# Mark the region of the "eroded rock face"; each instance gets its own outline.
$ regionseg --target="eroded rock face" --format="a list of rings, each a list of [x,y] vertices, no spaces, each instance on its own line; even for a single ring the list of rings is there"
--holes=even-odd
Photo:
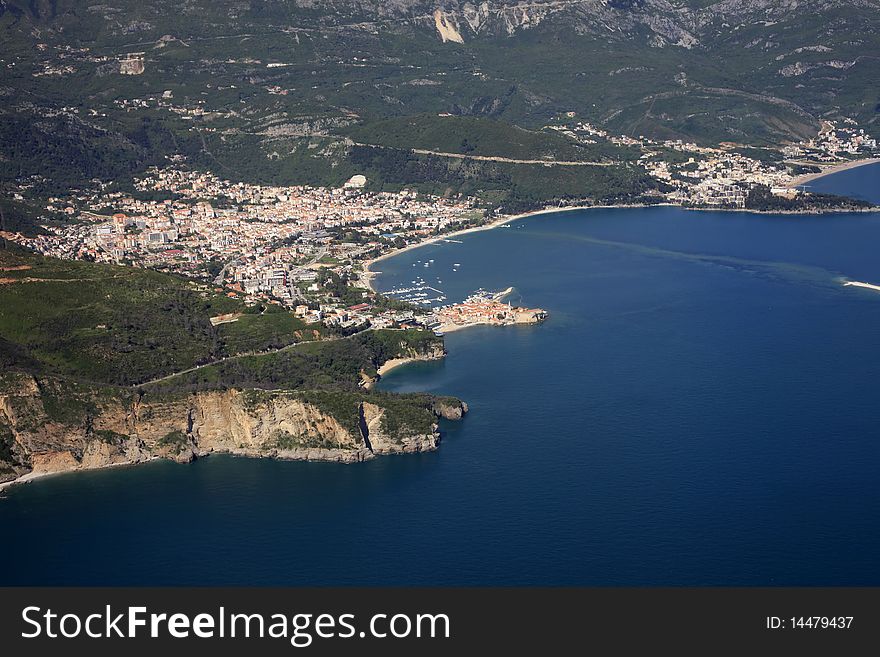
[[[136,463],[146,461],[153,455],[144,448],[143,442],[134,437],[129,437],[118,442],[111,442],[103,440],[87,440],[78,466],[86,469],[90,468],[105,467],[109,465]]]
[[[89,411],[81,421],[65,423],[52,418],[59,410],[45,407],[50,399],[35,378],[22,376],[17,385],[0,391],[0,482],[10,481],[29,473],[45,473],[139,463],[156,458],[169,458],[183,463],[212,452],[287,459],[360,462],[381,454],[417,452],[436,449],[440,441],[436,423],[427,432],[408,432],[405,428],[390,436],[386,427],[384,407],[364,401],[360,407],[360,426],[345,426],[337,417],[306,401],[294,392],[239,391],[235,390],[203,392],[166,400],[89,398]],[[444,402],[433,409],[437,415],[459,419],[467,406]]]
[[[78,468],[79,463],[72,452],[59,450],[48,450],[48,451],[37,453],[32,455],[32,468],[35,473],[49,473],[65,471]]]
[[[465,402],[458,400],[453,400],[439,399],[433,404],[433,409],[436,414],[441,417],[448,420],[460,420],[469,410]]]
[[[363,446],[361,440],[342,427],[338,420],[290,395],[279,395],[251,404],[239,391],[198,394],[192,407],[190,432],[201,452],[222,451],[262,452],[274,449],[318,448],[327,449],[358,449]]]
[[[374,403],[365,402],[361,406],[362,426],[366,431],[365,440],[368,444],[370,450],[375,454],[385,454],[430,451],[436,449],[439,443],[439,435],[435,424],[431,433],[425,434],[414,432],[410,435],[406,434],[400,436],[392,437],[385,428],[385,410]]]

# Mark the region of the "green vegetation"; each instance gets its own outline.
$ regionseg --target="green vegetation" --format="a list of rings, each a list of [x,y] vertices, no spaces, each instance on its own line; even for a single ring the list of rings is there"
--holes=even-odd
[[[291,450],[301,446],[304,442],[301,436],[294,436],[287,432],[278,432],[275,437],[275,448],[283,450]]]
[[[185,449],[188,444],[188,437],[183,431],[177,430],[168,433],[158,441],[158,446],[169,448],[174,453],[179,453]]]
[[[657,188],[657,182],[637,168],[626,166],[547,166],[448,158],[417,154],[397,149],[354,146],[351,153],[352,160],[374,182],[373,187],[392,191],[404,187],[414,187],[421,192],[443,194],[458,193],[475,196],[488,206],[507,212],[523,211],[554,204],[559,204],[591,198],[600,203],[649,202],[651,197],[644,195]]]
[[[362,431],[360,424],[360,406],[362,402],[372,403],[385,410],[381,423],[381,428],[388,436],[399,438],[414,435],[430,434],[438,418],[432,408],[438,399],[431,395],[415,393],[405,394],[396,394],[374,391],[367,393],[342,390],[313,390],[298,394],[303,401],[336,418],[344,428],[356,436]]]
[[[811,211],[829,209],[845,210],[850,209],[856,210],[871,207],[870,202],[825,194],[813,194],[799,195],[791,199],[775,195],[765,186],[757,186],[751,189],[746,199],[746,208],[751,210],[768,211]]]
[[[423,307],[417,304],[386,296],[381,294],[377,294],[374,301],[374,307],[381,310],[390,310],[400,312],[406,312],[423,311]]]
[[[51,259],[0,251],[0,277],[29,281],[0,285],[0,362],[41,372],[72,376],[101,384],[132,385],[235,354],[273,349],[321,336],[322,330],[305,329],[305,325],[286,311],[242,315],[237,322],[212,327],[210,317],[249,310],[242,302],[205,290],[202,285],[177,277],[141,269]]]
[[[318,284],[323,287],[325,291],[345,305],[349,306],[358,304],[364,302],[363,290],[349,285],[356,277],[352,276],[345,279],[334,271],[327,269],[320,269],[318,277]]]
[[[373,399],[385,409],[390,432],[421,431],[433,421],[431,395],[387,395],[362,389],[363,375],[374,376],[379,365],[393,358],[437,352],[443,341],[429,331],[405,330],[365,331],[346,338],[328,335],[323,327],[308,327],[285,311],[271,305],[248,307],[241,302],[207,291],[204,285],[151,271],[91,263],[61,261],[13,251],[0,251],[0,276],[13,281],[0,285],[0,392],[30,385],[25,373],[34,377],[45,418],[55,423],[88,431],[105,406],[130,406],[134,399],[172,402],[192,392],[235,388],[245,390],[245,407],[254,411],[280,389],[288,390],[331,415],[355,435],[359,435],[359,404]],[[188,440],[183,432],[175,431],[162,438],[159,444],[180,452]],[[108,430],[92,431],[103,442],[117,444],[128,437]],[[212,327],[209,318],[225,313],[240,313],[237,321]],[[19,415],[20,429],[29,427],[26,415]],[[176,373],[180,373],[153,384],[145,381]],[[242,355],[269,349],[279,350],[257,355]],[[142,409],[141,420],[148,420],[148,408]],[[0,454],[0,462],[11,462]]]
[[[25,180],[35,198],[90,184],[95,177],[126,187],[127,178],[176,155],[228,179],[270,183],[338,185],[355,173],[365,173],[375,189],[411,185],[427,191],[476,193],[488,207],[521,207],[579,196],[603,200],[638,197],[640,184],[624,171],[542,173],[533,165],[497,167],[410,157],[411,148],[532,159],[631,160],[627,150],[605,144],[580,144],[542,128],[567,112],[616,134],[769,147],[815,134],[821,118],[853,118],[870,130],[880,106],[880,69],[864,54],[877,46],[877,9],[871,4],[814,3],[810,12],[781,12],[779,7],[702,1],[673,3],[610,2],[586,12],[576,3],[546,12],[528,3],[518,10],[529,14],[528,27],[509,35],[503,12],[491,12],[477,34],[470,30],[455,2],[449,7],[463,31],[464,43],[441,43],[429,17],[436,4],[414,0],[385,7],[379,1],[292,3],[190,3],[186,12],[168,0],[147,3],[117,0],[108,5],[72,0],[33,2],[5,0],[0,11],[4,74],[0,117],[0,192]],[[41,206],[34,204],[0,216],[5,226],[31,226]],[[143,52],[143,73],[120,75],[118,57]],[[347,139],[383,147],[376,156],[349,145]]]
[[[234,322],[219,325],[216,330],[228,353],[244,353],[264,351],[281,348],[294,342],[315,339],[327,332],[322,325],[308,326],[301,320],[286,311],[275,312],[267,310],[259,314],[244,314]],[[269,308],[279,308],[270,304]]]
[[[635,160],[639,154],[633,149],[618,147],[611,144],[580,144],[558,133],[549,131],[532,131],[498,120],[475,117],[441,116],[434,114],[421,114],[412,116],[390,118],[346,129],[342,133],[359,143],[402,149],[418,149],[467,155],[490,156],[517,159],[555,160],[564,161]]]
[[[821,169],[819,167],[811,165],[790,165],[788,168],[791,175],[796,176],[809,174],[820,173]]]
[[[179,375],[151,386],[153,390],[164,393],[213,389],[230,387],[298,390],[343,389],[357,391],[362,380],[361,371],[372,377],[381,364],[393,358],[428,352],[442,346],[442,341],[429,331],[411,330],[404,331],[386,330],[371,330],[342,339],[304,343],[283,351],[271,354],[239,357],[203,367],[195,371]]]
[[[415,394],[403,399],[387,394],[378,393],[374,402],[387,410],[382,419],[382,429],[390,436],[418,434],[422,435],[431,433],[433,425],[437,422],[436,416],[430,409],[435,400],[432,396]]]
[[[314,406],[323,412],[337,419],[342,427],[348,431],[354,436],[358,436],[362,433],[359,424],[360,416],[359,411],[360,405],[365,397],[364,393],[353,390],[326,389],[322,390],[310,390],[299,393],[299,397],[306,403]]]
[[[11,463],[15,461],[15,455],[13,451],[14,445],[14,436],[11,429],[2,421],[0,421],[0,467],[1,469],[4,463]]]
[[[50,420],[64,425],[84,426],[88,423],[89,419],[97,414],[98,409],[93,396],[94,390],[91,386],[80,386],[69,387],[54,379],[38,380],[38,384],[44,411]]]
[[[118,444],[127,440],[129,436],[109,430],[97,430],[93,432],[102,442],[113,445]]]
[[[42,215],[42,210],[29,203],[0,198],[0,231],[17,232],[30,236],[44,232],[36,222],[36,218]]]
[[[47,193],[63,193],[93,178],[109,180],[142,170],[148,166],[162,163],[162,149],[139,144],[127,138],[125,132],[107,132],[70,114],[35,117],[27,112],[0,111],[0,143],[4,157],[0,159],[0,181],[25,176],[41,176],[41,181],[37,188]]]
[[[816,119],[789,106],[779,104],[770,98],[763,101],[760,97],[700,89],[674,91],[659,97],[649,97],[625,108],[607,123],[607,127],[615,132],[635,136],[643,135],[663,139],[679,139],[686,136],[701,144],[716,145],[722,142],[744,143],[765,146],[816,135],[819,125]]]

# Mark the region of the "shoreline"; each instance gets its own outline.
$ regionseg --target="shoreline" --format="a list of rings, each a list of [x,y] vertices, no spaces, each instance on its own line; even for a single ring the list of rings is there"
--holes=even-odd
[[[417,362],[429,362],[443,359],[439,357],[404,357],[391,359],[383,363],[377,370],[376,379],[365,380],[363,387],[367,390],[373,389],[383,376],[389,372],[404,365]]]
[[[397,368],[406,364],[426,359],[420,359],[412,357],[407,357],[405,358],[399,358],[391,359],[387,361],[377,369],[377,376],[380,377]]]
[[[761,210],[742,208],[718,207],[695,207],[675,206],[687,211],[702,212],[708,211],[719,212],[741,213],[759,215],[766,215],[787,216],[792,215],[811,216],[841,214],[877,213],[880,212],[880,206],[876,205],[859,208],[830,208],[806,210]]]
[[[448,324],[440,325],[437,330],[445,335],[451,333],[460,331],[476,327],[483,327],[504,328],[514,326],[532,326],[535,324],[528,324],[523,322],[519,323],[501,324],[495,324],[488,322],[473,322],[475,323],[461,324]]]
[[[878,205],[864,208],[835,208],[816,210],[758,210],[742,208],[707,207],[688,207],[677,203],[663,202],[654,204],[624,204],[567,206],[547,208],[500,217],[486,224],[435,236],[395,249],[364,262],[360,277],[361,283],[373,293],[378,293],[373,284],[373,280],[383,272],[371,270],[374,264],[418,248],[462,235],[478,232],[492,230],[506,224],[526,218],[546,214],[569,212],[579,210],[604,209],[633,209],[659,207],[675,207],[691,211],[708,211],[737,212],[762,215],[814,215],[844,213],[878,213]],[[872,164],[880,163],[880,158],[872,158],[835,165],[823,172],[801,177],[790,183],[788,187],[799,186],[803,183],[794,184],[802,178],[813,180],[842,171]]]
[[[463,229],[431,237],[424,240],[395,249],[364,262],[361,279],[368,289],[375,293],[379,293],[373,286],[373,279],[382,272],[371,270],[372,266],[381,261],[427,245],[459,236],[472,233],[492,230],[508,223],[534,216],[579,210],[600,209],[618,209],[669,206],[675,206],[675,204],[667,203],[659,203],[654,205],[636,204],[594,205],[551,207],[521,213],[513,215],[505,215],[483,225]]]
[[[39,472],[41,473],[30,472],[8,481],[0,483],[0,495],[7,489],[17,485],[22,485],[55,474],[60,474],[66,472],[73,472],[71,471],[63,471],[59,473],[51,472]]]
[[[86,472],[97,471],[106,469],[140,465],[160,459],[162,457],[154,456],[142,461],[131,461],[112,463],[90,467],[78,467],[66,470],[62,470],[43,472],[36,472],[32,471],[24,474],[12,480],[4,482],[0,482],[0,496],[7,489],[14,486],[28,484],[37,480],[48,477],[68,474],[78,472]]]
[[[799,176],[785,186],[789,188],[794,188],[806,185],[806,184],[827,176],[864,166],[880,163],[880,158],[867,158],[863,159],[850,161],[837,164],[833,164],[824,166],[818,163],[809,165],[820,167],[821,171],[817,173],[806,174]]]

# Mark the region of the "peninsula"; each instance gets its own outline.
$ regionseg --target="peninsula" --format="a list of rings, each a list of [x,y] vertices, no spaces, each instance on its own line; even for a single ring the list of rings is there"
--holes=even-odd
[[[876,157],[865,158],[834,163],[820,164],[815,162],[801,163],[794,163],[797,165],[820,169],[817,171],[797,176],[789,183],[789,187],[795,188],[804,186],[820,178],[837,173],[859,167],[876,164],[880,164],[880,158]]]
[[[510,303],[504,304],[500,298],[510,293],[512,287],[502,292],[494,294],[479,292],[467,298],[464,302],[440,307],[434,310],[431,315],[435,332],[441,335],[445,333],[479,325],[506,326],[518,324],[536,324],[544,321],[550,315],[546,310],[539,308],[513,307]]]
[[[441,359],[445,354],[443,340],[428,330],[362,327],[355,332],[308,322],[272,304],[249,305],[194,281],[142,269],[54,259],[8,249],[0,253],[0,483],[24,482],[45,474],[145,462],[160,457],[183,462],[219,451],[244,456],[359,462],[380,455],[434,450],[441,439],[437,418],[460,419],[467,410],[465,403],[450,397],[416,394],[399,395],[371,390],[362,383],[375,381],[384,364],[400,359]]]
[[[116,6],[1,2],[4,78],[0,153],[0,481],[45,471],[139,462],[160,456],[182,460],[217,451],[288,458],[362,460],[377,454],[436,448],[438,418],[462,415],[462,402],[428,395],[387,395],[371,387],[383,373],[404,361],[444,357],[442,334],[469,326],[541,323],[549,314],[542,308],[515,307],[485,293],[451,305],[438,282],[418,280],[406,299],[373,291],[371,266],[406,249],[504,225],[530,213],[573,208],[672,205],[686,208],[786,212],[870,210],[867,202],[812,193],[802,183],[829,170],[877,161],[880,155],[870,106],[851,90],[838,98],[839,76],[864,86],[864,46],[848,39],[855,25],[827,34],[834,48],[800,40],[801,30],[773,27],[792,12],[761,7],[759,20],[741,3],[670,9],[662,3],[599,3],[585,12],[575,2],[484,8],[416,10],[415,4],[333,3],[332,11],[281,3],[259,3],[235,13],[202,1],[186,16],[123,0]],[[512,57],[491,55],[500,34]],[[713,25],[733,26],[721,41]],[[563,37],[564,47],[534,50]]]

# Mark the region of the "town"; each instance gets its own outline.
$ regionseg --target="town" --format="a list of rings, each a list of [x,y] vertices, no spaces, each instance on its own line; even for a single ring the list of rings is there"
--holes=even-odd
[[[799,173],[818,173],[823,166],[834,165],[876,156],[878,151],[877,141],[847,118],[842,126],[824,120],[817,137],[784,147],[781,151],[765,149],[767,157],[759,159],[745,154],[736,144],[721,144],[717,147],[708,147],[681,140],[658,141],[645,137],[616,136],[586,122],[565,123],[565,119],[575,118],[573,113],[568,113],[556,124],[545,126],[582,143],[596,143],[601,139],[620,146],[639,147],[642,151],[639,162],[649,174],[666,185],[668,190],[663,195],[665,202],[692,207],[720,207],[745,208],[749,191],[757,186],[767,187],[772,194],[789,199],[797,197],[803,191],[797,184]]]
[[[430,314],[435,332],[441,334],[477,325],[508,326],[516,324],[534,324],[544,321],[549,315],[547,311],[539,308],[514,307],[511,303],[503,303],[502,299],[512,291],[512,287],[501,292],[493,294],[480,290],[470,296],[462,303],[439,307]]]
[[[8,237],[46,256],[146,267],[199,279],[250,303],[267,302],[285,306],[309,323],[319,322],[343,328],[392,326],[415,319],[413,308],[398,301],[392,310],[369,302],[375,296],[368,288],[365,273],[369,260],[392,249],[419,242],[430,237],[481,224],[485,214],[469,199],[429,197],[410,191],[375,193],[363,191],[367,179],[356,175],[341,188],[275,187],[228,182],[209,174],[170,168],[152,171],[134,184],[139,194],[97,193],[76,198],[51,199],[47,209],[67,215],[74,221],[62,227],[47,225],[45,234],[29,238],[14,234]],[[163,200],[141,200],[159,195],[171,197]],[[360,279],[363,288],[350,285]]]
[[[409,297],[380,296],[371,291],[369,265],[376,258],[398,249],[487,224],[491,220],[504,220],[465,195],[438,197],[405,189],[394,192],[370,191],[366,176],[355,175],[339,188],[262,185],[228,181],[210,173],[189,170],[181,160],[169,166],[153,169],[133,181],[133,190],[125,193],[104,182],[89,191],[75,191],[63,198],[48,198],[46,211],[67,221],[47,223],[42,233],[31,237],[7,232],[2,236],[47,256],[144,267],[191,277],[250,304],[269,303],[285,307],[308,324],[320,323],[349,332],[368,328],[420,326],[442,332],[476,324],[509,324],[540,321],[547,316],[544,310],[510,307],[492,295],[477,294],[461,304],[443,305],[444,293],[417,280]],[[785,148],[779,159],[756,159],[727,144],[712,148],[678,140],[656,141],[643,137],[614,136],[586,122],[563,122],[575,117],[570,112],[548,128],[579,142],[594,143],[599,140],[642,149],[637,163],[662,184],[655,201],[690,207],[744,208],[749,190],[764,185],[772,194],[790,199],[798,196],[797,173],[817,171],[817,167],[875,155],[878,145],[851,121],[841,127],[825,121],[817,137]]]

